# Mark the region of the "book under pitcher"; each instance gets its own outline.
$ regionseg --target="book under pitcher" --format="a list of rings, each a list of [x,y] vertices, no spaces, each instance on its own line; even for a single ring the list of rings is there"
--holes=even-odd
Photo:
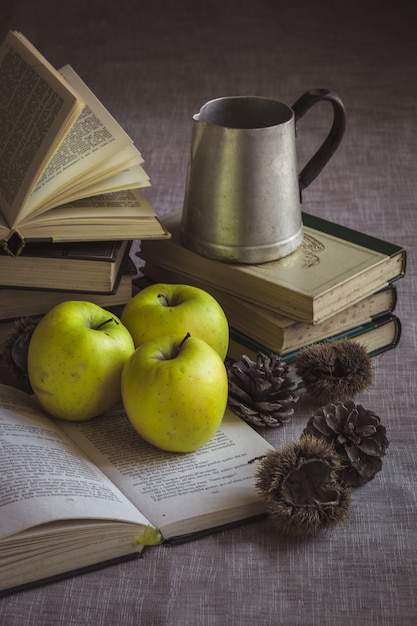
[[[320,323],[405,275],[406,251],[402,246],[390,243],[309,214],[303,213],[304,236],[302,245],[289,256],[282,259],[261,264],[244,264],[221,262],[207,258],[184,246],[181,235],[181,209],[162,217],[162,221],[173,237],[165,241],[144,241],[141,245],[140,256],[146,264],[182,274],[185,280],[198,281],[200,287],[218,289],[298,321],[311,324]]]

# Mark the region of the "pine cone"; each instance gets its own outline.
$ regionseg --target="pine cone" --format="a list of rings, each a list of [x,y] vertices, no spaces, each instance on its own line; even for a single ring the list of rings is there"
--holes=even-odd
[[[377,415],[352,401],[329,403],[320,409],[309,420],[302,434],[309,434],[333,443],[336,451],[340,456],[343,462],[343,468],[340,473],[340,479],[353,487],[358,487],[373,479],[382,467],[382,457],[386,452],[389,442],[386,436],[386,430]]]
[[[279,355],[273,354],[269,356],[258,352],[256,363],[244,354],[241,360],[233,363],[227,363],[227,367],[229,383],[229,407],[238,415],[247,422],[257,426],[277,427],[290,420],[294,412],[293,404],[297,401],[298,397],[295,392],[298,385],[289,378],[287,365]]]

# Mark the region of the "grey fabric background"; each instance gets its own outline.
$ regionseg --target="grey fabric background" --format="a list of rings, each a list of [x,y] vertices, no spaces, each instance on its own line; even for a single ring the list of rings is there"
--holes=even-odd
[[[304,210],[408,247],[408,275],[400,282],[397,312],[403,323],[403,336],[399,348],[375,359],[375,385],[356,400],[381,415],[391,442],[381,473],[371,482],[354,492],[351,517],[345,525],[309,540],[291,540],[276,534],[268,519],[172,548],[152,547],[142,559],[0,599],[1,626],[54,625],[153,626],[249,626],[411,625],[417,622],[416,390],[417,130],[417,6],[413,0],[344,2],[328,0],[151,0],[75,0],[65,3],[48,0],[3,0],[0,10],[0,37],[10,28],[21,30],[56,67],[69,62],[131,135],[143,153],[154,186],[145,193],[160,215],[182,204],[192,116],[206,100],[217,96],[247,94],[275,97],[291,105],[309,87],[327,87],[337,92],[347,106],[348,126],[343,144],[322,174],[304,193]],[[325,135],[329,121],[329,109],[324,103],[304,118],[299,128],[298,151],[301,166]],[[292,422],[277,430],[265,430],[264,434],[277,448],[299,436],[315,406],[303,397]]]

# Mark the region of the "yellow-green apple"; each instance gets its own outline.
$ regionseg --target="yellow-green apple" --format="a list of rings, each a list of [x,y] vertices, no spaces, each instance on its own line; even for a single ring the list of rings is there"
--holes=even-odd
[[[136,349],[124,366],[122,374],[122,400],[130,422],[141,437],[156,447],[167,451],[178,452],[189,452],[197,449],[210,440],[216,432],[224,416],[228,395],[228,383],[225,365],[218,353],[202,339],[186,335],[165,335],[144,343]]]
[[[28,349],[28,376],[34,393],[40,403],[47,412],[56,417],[72,421],[89,419],[109,409],[121,399],[121,374],[124,363],[133,353],[135,349],[133,340],[129,332],[117,317],[96,304],[84,301],[66,301],[52,308],[40,321],[33,332]]]
[[[126,305],[121,315],[121,320],[129,330],[134,340],[136,347],[149,340],[164,335],[189,333],[194,337],[198,337],[202,339],[218,352],[223,360],[226,356],[229,343],[229,324],[223,309],[214,297],[202,289],[190,285],[157,283],[146,287],[132,298]]]

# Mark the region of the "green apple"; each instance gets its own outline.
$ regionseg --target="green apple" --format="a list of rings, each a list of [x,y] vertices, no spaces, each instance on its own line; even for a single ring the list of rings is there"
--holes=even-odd
[[[56,417],[67,420],[87,420],[109,409],[121,399],[121,374],[124,363],[133,353],[135,349],[133,340],[129,332],[117,317],[96,304],[84,301],[66,301],[52,308],[40,321],[33,332],[28,349],[28,370],[29,380],[36,398],[47,412]]]
[[[158,283],[145,288],[133,297],[127,304],[122,312],[121,319],[132,335],[136,347],[147,341],[163,335],[180,334],[184,335],[188,332],[194,337],[198,337],[202,339],[218,352],[223,360],[226,356],[229,343],[229,326],[225,313],[215,298],[202,289],[188,285]]]
[[[228,394],[228,383],[225,365],[218,353],[202,339],[186,335],[165,335],[142,344],[127,361],[122,371],[122,400],[129,420],[141,437],[156,447],[167,451],[178,452],[189,452],[199,448],[211,439],[216,432],[223,418],[226,409]]]

